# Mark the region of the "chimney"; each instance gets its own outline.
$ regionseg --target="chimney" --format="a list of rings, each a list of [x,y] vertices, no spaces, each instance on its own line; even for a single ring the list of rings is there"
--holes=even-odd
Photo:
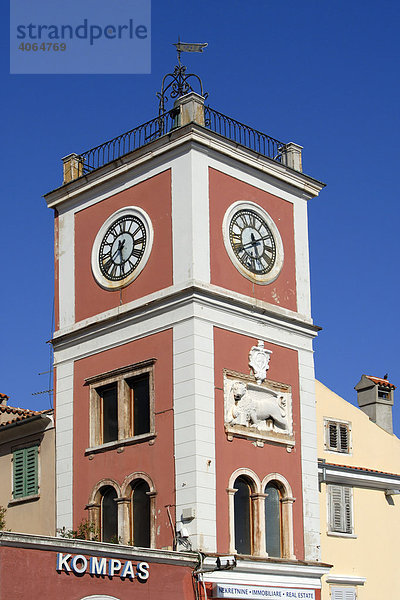
[[[357,392],[357,398],[358,404],[362,411],[366,413],[371,420],[389,433],[393,434],[392,413],[393,399],[395,386],[389,382],[386,378],[381,378],[373,376],[368,376],[363,374],[361,379],[354,388]]]
[[[0,406],[7,406],[8,401],[9,397],[7,395],[0,393]]]

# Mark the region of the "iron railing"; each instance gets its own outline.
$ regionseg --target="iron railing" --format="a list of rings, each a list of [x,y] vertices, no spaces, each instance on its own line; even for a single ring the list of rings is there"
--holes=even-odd
[[[145,145],[167,133],[179,126],[179,109],[173,109],[157,117],[94,148],[82,153],[78,157],[82,174],[86,174],[119,158]],[[278,162],[282,162],[282,154],[285,148],[285,144],[269,136],[216,111],[206,105],[204,111],[206,128]]]
[[[168,132],[178,125],[176,121],[177,115],[177,111],[173,109],[153,119],[98,146],[80,154],[78,158],[83,170],[83,174],[90,172],[147,144]]]
[[[269,136],[216,111],[208,106],[204,106],[205,120],[205,126],[209,129],[227,138],[255,151],[276,161],[282,162],[282,153],[286,147],[284,143]]]

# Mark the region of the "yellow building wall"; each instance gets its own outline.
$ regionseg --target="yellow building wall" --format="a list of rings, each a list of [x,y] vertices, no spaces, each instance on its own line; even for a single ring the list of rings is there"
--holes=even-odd
[[[55,431],[54,427],[42,433],[16,439],[0,444],[0,471],[1,475],[0,498],[0,505],[8,510],[5,516],[6,524],[5,529],[15,532],[49,535],[55,535]],[[39,499],[20,501],[16,503],[12,502],[13,473],[12,455],[13,447],[37,442],[40,438],[39,457]]]
[[[338,534],[328,534],[327,485],[322,482],[320,494],[321,550],[322,561],[333,565],[330,574],[323,579],[322,600],[330,600],[330,585],[324,580],[335,575],[366,577],[365,585],[357,587],[357,600],[398,600],[400,596],[400,576],[399,553],[400,527],[400,496],[385,497],[385,491],[353,487],[353,498],[354,537]],[[317,381],[316,385],[318,458],[323,459],[328,463],[360,467],[396,474],[400,474],[400,440],[394,435],[389,434],[374,423],[358,408],[352,405]],[[324,419],[351,421],[352,430],[351,434],[352,444],[350,454],[325,451]]]

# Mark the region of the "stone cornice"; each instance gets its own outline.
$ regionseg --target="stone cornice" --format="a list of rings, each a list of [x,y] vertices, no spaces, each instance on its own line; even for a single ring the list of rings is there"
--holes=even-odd
[[[1,531],[0,534],[0,546],[17,547],[30,549],[45,550],[60,552],[66,552],[72,554],[82,554],[99,556],[118,557],[124,557],[130,560],[138,560],[168,564],[182,565],[193,568],[199,563],[199,556],[195,553],[153,549],[147,548],[142,548],[92,541],[45,536],[29,534],[13,533]]]
[[[366,577],[362,577],[351,575],[338,575],[332,574],[325,579],[326,583],[336,584],[343,585],[353,585],[360,586],[364,585],[366,581]]]
[[[217,582],[242,583],[246,581],[250,584],[260,584],[264,578],[274,577],[285,578],[292,577],[298,581],[303,580],[307,581],[309,585],[314,585],[326,574],[330,571],[332,565],[322,563],[299,561],[256,558],[247,560],[238,557],[236,568],[225,570],[217,570],[206,572],[215,562],[215,558],[208,556],[203,563],[204,571],[204,580],[210,582]]]
[[[192,280],[181,286],[173,286],[84,320],[56,332],[52,341],[54,348],[58,350],[65,343],[72,344],[75,338],[81,341],[83,337],[105,331],[119,325],[137,320],[146,319],[155,314],[176,308],[189,303],[199,303],[221,310],[244,315],[250,319],[279,325],[295,333],[308,336],[312,338],[316,336],[320,328],[312,323],[310,319],[293,311],[258,300],[209,284],[198,282]],[[170,325],[174,325],[172,319]]]
[[[320,460],[318,462],[318,468],[320,483],[336,483],[350,486],[381,490],[400,489],[400,475],[381,472],[349,466],[328,464]]]
[[[294,170],[273,160],[194,123],[190,123],[173,131],[142,147],[64,185],[48,193],[44,197],[49,207],[54,208],[67,201],[73,200],[78,196],[94,187],[107,183],[112,179],[124,174],[148,161],[159,157],[169,152],[179,150],[180,152],[189,150],[184,145],[208,152],[214,151],[273,177],[283,183],[299,190],[306,199],[316,196],[325,185],[309,176]]]

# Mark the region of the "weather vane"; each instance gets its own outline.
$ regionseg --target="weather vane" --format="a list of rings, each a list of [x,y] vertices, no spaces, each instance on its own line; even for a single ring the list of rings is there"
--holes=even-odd
[[[204,49],[208,46],[208,43],[186,43],[180,42],[180,40],[178,37],[178,42],[173,44],[176,47],[179,67],[181,66],[181,62],[180,58],[181,52],[198,52],[202,53]]]
[[[168,73],[163,77],[161,91],[156,94],[159,99],[159,115],[165,113],[165,104],[169,98],[174,99],[180,97],[191,91],[195,91],[192,86],[190,80],[196,82],[199,86],[199,92],[205,99],[209,95],[203,91],[203,86],[200,77],[193,73],[186,73],[186,67],[181,64],[181,52],[202,52],[208,45],[208,43],[183,43],[178,37],[178,42],[173,44],[177,51],[178,65],[176,65],[173,73]]]

